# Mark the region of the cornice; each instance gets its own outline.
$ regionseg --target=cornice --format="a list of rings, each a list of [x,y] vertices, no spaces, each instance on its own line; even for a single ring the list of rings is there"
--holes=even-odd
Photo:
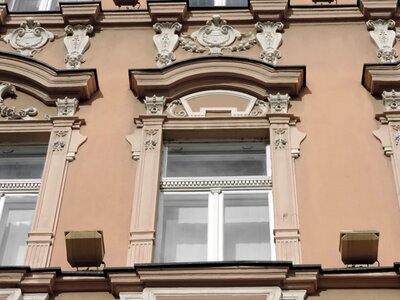
[[[266,99],[267,95],[272,92],[288,93],[292,96],[297,96],[305,85],[306,66],[274,66],[258,60],[236,57],[222,56],[218,57],[212,56],[188,59],[180,61],[163,68],[153,69],[129,69],[130,86],[135,95],[141,100],[146,96],[161,95],[169,99],[173,99],[185,95],[203,90],[218,89],[223,89],[234,90],[252,95],[260,99]]]
[[[359,0],[359,7],[361,12],[366,19],[388,19],[396,17],[396,12],[398,4],[398,0]]]
[[[96,69],[60,70],[54,68],[40,61],[17,54],[6,52],[0,52],[0,81],[11,83],[21,90],[37,98],[48,105],[55,105],[56,98],[75,97],[82,101],[90,99],[98,89],[98,82]]]
[[[362,83],[365,88],[372,94],[377,95],[381,95],[384,90],[389,91],[393,89],[400,89],[400,62],[396,63],[376,64],[364,64],[362,78]]]

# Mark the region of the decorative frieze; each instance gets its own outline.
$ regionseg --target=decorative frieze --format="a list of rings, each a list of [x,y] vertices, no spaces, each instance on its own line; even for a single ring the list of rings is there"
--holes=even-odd
[[[241,51],[248,50],[256,44],[256,41],[252,33],[243,34],[229,25],[227,25],[227,20],[221,19],[220,15],[213,15],[211,20],[207,21],[205,26],[203,26],[198,30],[189,35],[184,35],[182,34],[179,40],[181,47],[185,50],[190,52],[199,53],[208,52],[208,54],[222,54],[222,50],[227,49],[233,51]]]
[[[81,64],[85,62],[85,58],[83,54],[90,46],[90,40],[88,35],[93,32],[93,26],[89,25],[69,25],[65,27],[66,36],[64,39],[64,43],[68,53],[65,58],[66,69],[79,69]]]
[[[393,125],[391,126],[392,128],[394,133],[393,134],[393,140],[396,146],[398,146],[400,142],[400,125]]]
[[[400,109],[400,92],[395,92],[397,91],[393,90],[389,92],[385,91],[382,94],[382,96],[386,112],[387,111],[399,111]]]
[[[79,102],[77,98],[70,98],[66,97],[62,99],[60,99],[60,98],[56,100],[56,104],[58,113],[58,116],[73,116],[75,113],[77,109]]]
[[[370,20],[366,22],[367,27],[370,35],[373,40],[379,49],[377,53],[377,57],[380,58],[381,62],[386,63],[390,63],[395,62],[397,55],[398,57],[397,51],[393,47],[395,42],[396,32],[392,29],[395,29],[395,23],[392,19],[386,20],[379,19],[377,20]]]
[[[281,56],[278,49],[282,43],[282,34],[277,31],[282,31],[284,25],[280,22],[273,22],[269,21],[267,22],[257,22],[255,26],[257,31],[256,38],[258,43],[262,49],[261,55],[261,59],[266,62],[271,64],[276,65]]]
[[[268,99],[270,106],[270,112],[273,113],[286,113],[288,112],[290,97],[288,94],[282,94],[278,93],[274,95],[272,94],[268,95]]]
[[[15,29],[15,30],[4,37],[3,40],[22,55],[26,56],[31,57],[37,52],[41,51],[46,44],[50,41],[54,41],[54,34],[48,31],[42,27],[40,23],[34,21],[33,17],[28,17],[25,22],[22,23],[19,28]]]
[[[164,96],[158,97],[155,95],[151,97],[146,96],[144,100],[145,105],[147,114],[152,114],[161,115],[163,112],[164,105],[165,101],[165,97]]]
[[[159,67],[163,67],[168,65],[175,61],[175,57],[174,52],[178,46],[179,42],[179,36],[175,33],[179,33],[181,31],[182,25],[178,23],[165,22],[163,23],[158,23],[154,24],[153,28],[157,34],[153,36],[154,43],[157,49],[157,53],[155,59],[156,62]]]
[[[9,83],[1,83],[0,86],[0,116],[5,119],[10,120],[22,119],[29,116],[30,117],[36,116],[38,113],[37,109],[33,107],[31,107],[24,109],[18,110],[14,107],[9,107],[4,104],[4,98],[9,97],[16,97],[16,90],[15,86]]]

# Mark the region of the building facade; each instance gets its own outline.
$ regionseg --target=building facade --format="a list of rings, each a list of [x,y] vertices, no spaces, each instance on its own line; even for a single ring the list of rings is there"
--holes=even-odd
[[[231,299],[398,299],[400,295],[398,252],[400,241],[400,68],[398,61],[398,3],[392,0],[326,1],[291,0],[207,1],[83,1],[13,0],[0,3],[0,296],[9,299],[162,299],[193,300],[208,297],[218,300]],[[102,230],[105,247],[104,265],[99,269],[75,270],[67,261],[65,231]],[[343,264],[338,247],[342,230],[375,230],[380,233],[378,262],[369,266],[349,267]]]

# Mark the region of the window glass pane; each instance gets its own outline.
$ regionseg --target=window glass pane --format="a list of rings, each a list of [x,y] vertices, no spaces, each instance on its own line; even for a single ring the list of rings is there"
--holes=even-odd
[[[217,6],[236,7],[248,7],[248,0],[189,0],[189,6],[192,7],[212,7]]]
[[[182,262],[203,261],[207,261],[207,246],[208,198],[208,194],[185,194],[162,194],[159,206],[159,221],[157,234],[156,257],[156,261],[161,262]]]
[[[26,242],[33,218],[36,202],[36,195],[13,195],[11,196],[6,196],[2,206],[3,207],[0,222],[0,265],[23,265],[26,251]]]
[[[12,11],[37,11],[39,10],[40,0],[14,0],[14,4],[12,7]]]
[[[224,260],[271,260],[270,230],[268,198],[268,193],[224,193]]]
[[[41,178],[43,170],[47,149],[47,145],[19,145],[1,146],[0,144],[0,179],[37,179]]]
[[[165,167],[165,174],[162,176],[173,177],[185,177],[230,176],[249,176],[266,175],[266,145],[263,143],[210,143],[194,144],[196,143],[186,144],[168,144],[167,159],[164,163]]]

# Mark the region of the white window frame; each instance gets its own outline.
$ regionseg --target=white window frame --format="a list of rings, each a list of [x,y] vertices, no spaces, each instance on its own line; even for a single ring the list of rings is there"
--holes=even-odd
[[[268,200],[269,231],[270,237],[270,251],[271,255],[270,260],[276,260],[276,256],[274,236],[274,210],[273,203],[272,186],[250,186],[235,187],[236,183],[230,186],[218,186],[213,183],[224,182],[230,182],[249,181],[249,180],[270,182],[272,174],[271,166],[270,145],[265,143],[266,163],[266,176],[254,176],[198,177],[186,178],[188,177],[161,177],[160,187],[161,186],[158,204],[159,208],[158,210],[156,242],[155,261],[159,260],[159,246],[162,240],[162,236],[164,197],[160,194],[167,195],[179,195],[208,194],[208,211],[207,234],[207,261],[223,261],[224,245],[224,195],[229,194],[252,193],[265,194]],[[182,191],[181,186],[182,179],[193,182],[208,182],[212,184],[208,185],[196,185],[199,187],[189,187]],[[164,143],[163,148],[163,155],[167,158],[168,148],[171,144],[175,145],[180,143]],[[163,158],[162,163],[162,170],[161,174],[166,174],[167,160]],[[168,182],[167,185],[162,183]],[[232,141],[225,141],[228,143]],[[201,142],[204,144],[208,142]]]

